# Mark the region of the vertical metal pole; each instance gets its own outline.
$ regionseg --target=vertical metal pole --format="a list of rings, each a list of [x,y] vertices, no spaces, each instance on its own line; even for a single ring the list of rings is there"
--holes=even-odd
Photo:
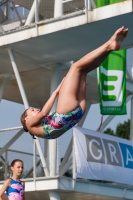
[[[47,168],[48,166],[48,140],[44,140],[44,159],[45,157]],[[48,168],[48,170],[49,170],[49,169]]]
[[[36,191],[36,143],[34,139],[33,150],[33,176],[35,189]]]
[[[75,188],[76,174],[76,158],[75,151],[74,140],[74,136],[73,139],[73,151],[72,155],[73,155],[72,161],[73,165],[73,191]]]
[[[35,0],[35,22],[38,22],[39,21],[38,14],[39,14],[38,9],[39,11],[38,6],[38,0]]]
[[[55,18],[58,17],[62,16],[63,12],[63,7],[62,0],[55,0],[54,9],[54,16]]]
[[[5,155],[5,181],[7,179],[7,175],[8,171],[7,167],[8,165],[8,152],[6,150]]]
[[[47,167],[46,162],[44,158],[43,152],[38,138],[36,138],[36,143],[39,155],[40,155],[41,160],[43,169],[46,176],[47,178],[49,175],[49,173]]]
[[[49,167],[50,175],[51,177],[56,175],[57,159],[57,139],[53,139],[55,140],[49,140]],[[61,68],[60,66],[55,66],[55,67],[52,72],[51,83],[51,93],[56,89],[60,82],[60,78]],[[50,200],[60,200],[60,197],[57,191],[49,191],[49,194]],[[52,111],[56,110],[57,100],[54,104],[54,105],[51,110]]]
[[[5,7],[6,5],[6,13],[5,13],[7,20],[9,16],[9,2],[7,0]]]
[[[86,13],[88,10],[91,10],[91,0],[85,0]]]
[[[35,16],[35,5],[36,7],[35,3],[36,5],[36,0],[34,0],[34,2],[31,9],[25,24],[26,25],[24,26],[29,25],[34,22]],[[38,0],[38,9],[39,7],[42,0]]]
[[[74,137],[73,139],[73,156],[72,161],[73,159],[72,163],[73,161],[73,179],[76,179],[76,159],[75,152],[74,141]]]
[[[10,79],[10,75],[4,75],[4,79],[0,88],[0,102],[2,98],[7,85]]]
[[[88,10],[91,10],[91,1],[89,0],[85,0],[85,6],[86,10],[85,8],[86,16],[87,24],[89,19],[88,13]]]
[[[130,114],[130,140],[133,141],[133,99],[132,97],[131,101],[130,105],[131,103],[131,108],[130,111],[131,109]]]
[[[21,95],[25,106],[25,108],[29,108],[29,106],[25,91],[24,92],[24,87],[23,87],[20,75],[15,61],[12,50],[8,48],[8,52],[11,60],[12,65],[17,81]],[[47,169],[45,160],[43,154],[40,143],[38,138],[36,138],[36,143],[37,147],[40,157],[43,167],[43,168],[45,172],[46,176],[49,176],[48,170]]]
[[[23,6],[22,11],[23,17],[25,14],[25,8]]]
[[[131,106],[130,119],[130,140],[132,140],[133,142],[133,98],[131,98]],[[132,51],[132,55],[131,53],[132,57],[132,66],[131,71],[132,81],[133,79],[133,48],[131,49]]]
[[[56,174],[57,158],[57,139],[53,139],[55,140],[49,140],[49,164],[50,176],[55,176]],[[60,82],[60,76],[61,70],[61,66],[55,66],[52,72],[51,83],[51,95],[52,93],[55,89],[56,89]],[[52,111],[56,110],[57,101],[56,101],[51,110]]]

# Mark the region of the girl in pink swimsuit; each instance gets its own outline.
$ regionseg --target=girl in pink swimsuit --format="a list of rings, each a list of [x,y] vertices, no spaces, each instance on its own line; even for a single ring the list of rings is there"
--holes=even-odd
[[[23,161],[19,159],[16,159],[12,161],[11,166],[12,173],[12,177],[6,180],[3,185],[1,189],[0,190],[0,200],[2,200],[2,197],[5,191],[7,195],[9,200],[25,200],[24,191],[24,182],[22,182],[19,178],[23,171]]]
[[[69,129],[73,127],[77,123],[80,121],[85,111],[86,103],[86,77],[87,73],[94,69],[98,67],[111,52],[120,48],[121,43],[127,35],[128,30],[121,26],[107,42],[98,48],[86,55],[78,61],[73,64],[70,68],[66,76],[55,91],[53,93],[49,99],[43,107],[41,111],[37,109],[33,108],[29,108],[22,114],[21,118],[21,122],[23,126],[25,131],[29,131],[33,135],[44,138],[52,139],[56,138],[60,136]],[[58,96],[58,100],[57,107],[55,112],[49,114],[50,111],[54,103],[57,96]]]

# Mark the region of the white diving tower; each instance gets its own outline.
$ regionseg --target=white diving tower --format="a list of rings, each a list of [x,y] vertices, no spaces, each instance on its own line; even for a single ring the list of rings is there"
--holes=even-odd
[[[89,0],[54,0],[49,0],[48,6],[46,0],[11,0],[9,1],[1,1],[0,8],[0,23],[0,79],[1,83],[0,94],[0,99],[4,99],[23,104],[27,109],[29,106],[42,107],[48,98],[50,94],[56,87],[60,81],[66,74],[71,64],[86,54],[99,46],[109,39],[116,29],[123,25],[129,28],[129,32],[128,36],[124,41],[121,48],[131,48],[133,45],[133,28],[132,24],[133,18],[133,1],[129,0],[95,9],[95,1]],[[88,181],[76,179],[75,154],[72,138],[64,155],[64,158],[59,171],[58,166],[59,154],[58,156],[60,138],[53,140],[41,140],[37,138],[32,142],[33,148],[33,165],[24,177],[26,195],[26,199],[37,199],[41,200],[46,199],[54,200],[95,199],[101,200],[133,199],[133,188],[126,185],[120,185],[112,183],[108,184]],[[92,103],[98,103],[97,78],[96,69],[87,75],[87,113]],[[5,165],[5,175],[8,170],[8,157],[7,152],[13,143],[18,140],[23,133],[22,127],[17,127],[13,129],[19,130],[5,145],[0,148],[0,155]],[[133,73],[127,73],[127,101],[131,100],[131,140],[133,140]],[[41,177],[37,177],[36,170],[40,162],[44,175]],[[62,176],[71,166],[73,177],[69,178]],[[102,126],[100,131],[102,131],[114,116],[111,116],[106,119]],[[78,125],[82,126],[86,115]],[[31,172],[34,178],[27,178]],[[20,7],[22,7],[23,16],[20,12]],[[13,14],[18,18],[14,21]],[[11,11],[12,7],[12,20],[10,19]],[[1,180],[0,187],[4,183]],[[7,199],[5,195],[3,199]]]

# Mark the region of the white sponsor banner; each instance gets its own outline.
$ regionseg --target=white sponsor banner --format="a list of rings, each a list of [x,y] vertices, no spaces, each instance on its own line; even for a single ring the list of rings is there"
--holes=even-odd
[[[101,133],[86,129],[77,127],[76,126],[73,130],[74,143],[75,147],[76,158],[77,174],[77,178],[82,178],[98,180],[104,180],[113,182],[117,182],[127,184],[133,185],[133,142],[131,141]]]

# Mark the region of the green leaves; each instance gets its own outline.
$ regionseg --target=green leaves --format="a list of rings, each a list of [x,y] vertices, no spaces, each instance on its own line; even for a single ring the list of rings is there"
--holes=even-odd
[[[111,128],[107,128],[104,132],[106,134],[107,134],[119,137],[126,139],[130,140],[128,139],[130,139],[130,121],[129,118],[126,122],[125,120],[124,123],[119,123],[116,128],[116,129],[115,133]]]

